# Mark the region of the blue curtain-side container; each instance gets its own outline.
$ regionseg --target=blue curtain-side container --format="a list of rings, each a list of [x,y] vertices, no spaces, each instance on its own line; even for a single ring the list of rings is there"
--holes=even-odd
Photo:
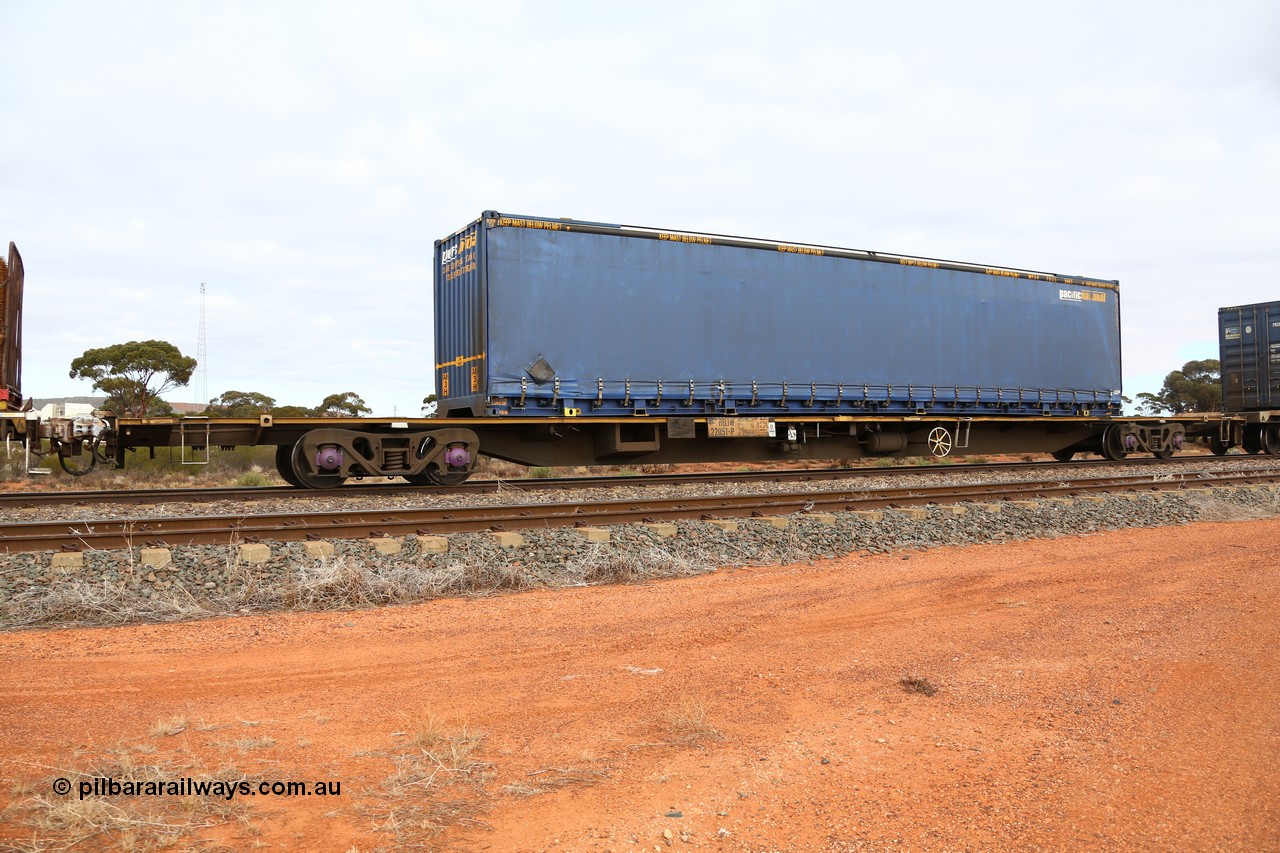
[[[435,245],[436,379],[440,415],[538,416],[866,414],[992,414],[1057,415],[1119,413],[1121,383],[1118,284],[1111,281],[793,243],[490,213]]]

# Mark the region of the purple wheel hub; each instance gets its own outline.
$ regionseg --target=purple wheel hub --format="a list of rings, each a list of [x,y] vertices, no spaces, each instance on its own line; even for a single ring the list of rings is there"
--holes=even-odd
[[[445,464],[450,468],[466,468],[469,464],[471,460],[471,455],[465,446],[459,445],[454,445],[447,448],[444,455]]]
[[[333,446],[323,446],[316,452],[316,464],[317,470],[336,470],[341,468],[343,461],[343,454],[340,448]]]

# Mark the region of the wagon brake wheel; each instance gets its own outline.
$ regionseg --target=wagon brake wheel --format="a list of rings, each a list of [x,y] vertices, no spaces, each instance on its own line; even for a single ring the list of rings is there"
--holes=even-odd
[[[944,457],[948,455],[953,447],[952,437],[948,429],[943,427],[936,427],[928,434],[928,446],[932,455],[936,457]]]
[[[342,485],[346,478],[339,474],[327,475],[311,472],[306,464],[304,446],[306,436],[302,436],[293,446],[291,456],[291,466],[294,476],[298,478],[299,485],[303,487],[317,489],[335,488]]]

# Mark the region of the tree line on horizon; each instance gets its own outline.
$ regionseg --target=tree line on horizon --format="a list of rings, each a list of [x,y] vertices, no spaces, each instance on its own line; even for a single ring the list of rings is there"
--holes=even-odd
[[[176,346],[166,341],[151,340],[126,342],[88,350],[71,362],[69,378],[91,380],[94,388],[107,396],[104,408],[122,417],[161,417],[175,415],[174,409],[161,397],[164,393],[188,385],[197,365],[196,359],[183,355]],[[211,417],[254,417],[265,414],[281,417],[358,417],[370,414],[371,410],[357,392],[349,391],[328,395],[314,408],[292,405],[278,405],[275,399],[261,392],[229,390],[210,400],[202,414]]]
[[[86,351],[71,362],[70,378],[91,380],[95,389],[107,394],[106,408],[123,417],[167,416],[175,413],[160,395],[188,384],[196,367],[196,359],[183,355],[177,347],[166,341],[152,340],[127,342]],[[1135,395],[1140,414],[1152,415],[1219,411],[1221,406],[1220,365],[1217,359],[1192,360],[1167,375],[1160,392]],[[372,413],[358,393],[349,391],[327,395],[316,408],[278,404],[271,396],[255,391],[229,390],[210,400],[203,414],[212,417],[252,417],[267,413],[277,417],[358,417]],[[432,393],[421,402],[424,414],[434,413],[437,397]]]

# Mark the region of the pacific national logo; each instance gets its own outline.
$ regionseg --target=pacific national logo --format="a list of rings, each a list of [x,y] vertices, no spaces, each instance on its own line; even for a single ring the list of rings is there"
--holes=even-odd
[[[1106,292],[1098,292],[1068,289],[1059,289],[1059,297],[1060,301],[1076,302],[1106,302]]]
[[[453,262],[458,260],[463,253],[476,248],[477,242],[477,238],[475,234],[468,234],[460,237],[456,245],[450,246],[442,249],[441,254],[441,266],[446,267]]]

